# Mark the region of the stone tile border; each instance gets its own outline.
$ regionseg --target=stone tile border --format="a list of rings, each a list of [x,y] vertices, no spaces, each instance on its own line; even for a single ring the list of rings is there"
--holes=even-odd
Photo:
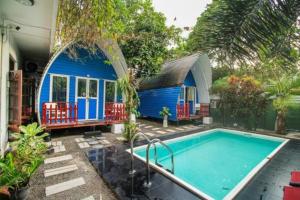
[[[59,162],[73,159],[72,155],[70,154],[62,156],[61,156],[49,158],[45,159],[44,162],[45,164],[49,164]]]
[[[45,189],[46,196],[48,196],[62,192],[85,184],[85,179],[84,181],[83,177],[78,178],[74,179],[68,181],[59,183],[54,185],[48,186]]]
[[[69,165],[57,168],[45,170],[44,173],[44,177],[46,177],[62,174],[73,171],[77,170],[78,168],[74,163],[73,165]]]

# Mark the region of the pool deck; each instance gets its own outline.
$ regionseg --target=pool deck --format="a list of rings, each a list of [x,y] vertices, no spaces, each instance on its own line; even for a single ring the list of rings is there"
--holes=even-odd
[[[146,199],[161,200],[190,200],[199,199],[198,197],[159,173],[152,170],[151,177],[152,186],[146,189],[143,186],[144,181],[146,180],[145,165],[142,161],[135,159],[134,165],[137,172],[133,178],[128,173],[131,168],[130,165],[130,154],[124,150],[130,147],[126,144],[120,144],[101,149],[93,149],[87,152],[86,154],[92,164],[96,169],[99,174],[115,193],[119,199],[123,200],[132,199],[142,200]],[[234,198],[240,200],[249,199],[260,200],[269,199],[276,200],[282,199],[284,186],[289,184],[290,172],[294,170],[300,170],[300,140],[294,140],[292,139],[263,167],[239,194]],[[197,132],[195,130],[190,132],[161,136],[160,139],[165,140]],[[144,144],[141,140],[136,146]]]

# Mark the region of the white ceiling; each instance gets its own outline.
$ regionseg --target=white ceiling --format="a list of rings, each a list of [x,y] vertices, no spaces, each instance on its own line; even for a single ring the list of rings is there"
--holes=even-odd
[[[19,31],[12,29],[10,31],[15,43],[18,48],[20,52],[22,57],[26,60],[33,60],[48,61],[51,47],[54,36],[54,32],[56,16],[57,8],[57,0],[34,0],[34,6],[25,6],[21,4],[14,0],[0,0],[0,16],[10,24],[18,26],[21,28]]]

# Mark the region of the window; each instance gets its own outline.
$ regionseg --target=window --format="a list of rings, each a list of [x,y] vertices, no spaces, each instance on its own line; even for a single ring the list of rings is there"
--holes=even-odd
[[[94,98],[97,97],[97,81],[95,80],[90,80],[89,85],[89,96]]]
[[[191,87],[189,87],[187,88],[188,94],[187,93],[188,97],[187,95],[188,101],[195,101],[195,88]]]
[[[52,102],[67,102],[67,77],[57,76],[53,76],[52,79]]]
[[[107,81],[105,85],[105,92],[106,90],[105,97],[105,102],[115,102],[115,95],[116,87],[115,82],[111,82]]]
[[[86,88],[87,80],[85,79],[78,79],[78,84],[77,93],[78,97],[86,97]]]
[[[181,87],[180,96],[180,100],[183,101],[185,100],[185,87]]]

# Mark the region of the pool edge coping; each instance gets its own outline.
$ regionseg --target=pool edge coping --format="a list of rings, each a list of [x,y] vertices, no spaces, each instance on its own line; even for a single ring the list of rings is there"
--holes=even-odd
[[[211,129],[194,133],[188,134],[190,135],[181,136],[170,139],[163,140],[164,142],[168,142],[184,138],[191,137],[197,135],[204,135],[212,133],[216,131],[223,131],[227,132],[232,131],[231,134],[248,135],[254,136],[254,137],[262,139],[267,139],[275,141],[281,141],[282,143],[253,168],[239,183],[222,199],[226,200],[230,200],[237,196],[237,195],[254,177],[280,150],[280,149],[291,140],[287,138],[261,134],[257,133],[236,130],[219,128]],[[163,168],[156,165],[150,162],[149,161],[149,165],[160,173],[166,176],[185,189],[193,193],[199,197],[209,200],[214,200],[214,198],[183,180],[182,180],[174,175]],[[145,163],[146,163],[146,159],[133,152],[134,156]],[[147,147],[148,144],[144,144],[133,148],[135,150],[142,148]],[[126,150],[128,153],[132,153],[130,148]]]

